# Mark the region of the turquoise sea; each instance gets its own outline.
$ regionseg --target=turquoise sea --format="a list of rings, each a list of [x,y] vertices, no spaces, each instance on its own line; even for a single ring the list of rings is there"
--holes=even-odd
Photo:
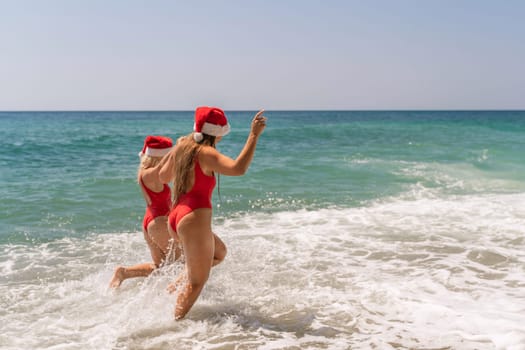
[[[165,135],[175,139],[192,131],[193,111],[183,112],[0,112],[0,349],[525,349],[525,125],[524,111],[267,111],[268,125],[260,139],[252,166],[244,177],[219,176],[220,189],[214,192],[214,230],[229,247],[225,262],[213,270],[206,288],[185,321],[173,321],[174,296],[164,290],[181,266],[167,266],[148,278],[125,281],[117,293],[106,288],[116,265],[148,262],[149,252],[140,232],[144,205],[136,180],[139,152],[146,134]],[[243,147],[254,111],[226,111],[233,131],[218,144],[218,150],[234,158]]]

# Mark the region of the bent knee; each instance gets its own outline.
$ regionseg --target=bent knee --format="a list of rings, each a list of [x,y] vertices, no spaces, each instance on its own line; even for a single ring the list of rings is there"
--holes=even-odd
[[[224,245],[220,248],[222,249],[218,249],[215,251],[215,255],[214,258],[221,261],[224,260],[227,254],[227,250],[225,246]]]

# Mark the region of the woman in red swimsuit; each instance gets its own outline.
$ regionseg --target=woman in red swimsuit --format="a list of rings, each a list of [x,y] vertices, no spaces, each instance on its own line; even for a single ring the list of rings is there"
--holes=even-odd
[[[222,137],[228,133],[230,128],[225,115],[221,109],[213,107],[198,107],[195,113],[194,132],[178,140],[176,145],[164,159],[159,175],[160,179],[163,183],[174,182],[173,195],[175,204],[169,215],[169,230],[172,237],[179,239],[185,256],[186,278],[176,301],[175,318],[180,319],[186,315],[198,297],[209,275],[211,267],[221,262],[226,254],[226,247],[219,237],[213,233],[211,228],[212,214],[211,195],[216,182],[215,173],[232,176],[239,176],[245,174],[253,158],[257,142],[266,125],[266,119],[263,115],[263,110],[259,111],[252,120],[251,129],[244,147],[236,159],[229,158],[216,150],[215,145]]]
[[[169,212],[172,204],[170,187],[159,180],[160,160],[172,149],[172,141],[170,138],[161,136],[147,136],[144,143],[144,148],[139,154],[141,160],[137,176],[137,180],[141,189],[147,205],[143,221],[143,229],[144,237],[149,247],[153,263],[145,263],[127,267],[120,266],[116,268],[112,279],[109,286],[116,289],[125,279],[135,277],[144,277],[149,275],[165,261],[170,248],[176,249],[175,254],[175,259],[180,255],[180,251],[177,246],[170,247],[170,236],[167,227],[167,221]]]

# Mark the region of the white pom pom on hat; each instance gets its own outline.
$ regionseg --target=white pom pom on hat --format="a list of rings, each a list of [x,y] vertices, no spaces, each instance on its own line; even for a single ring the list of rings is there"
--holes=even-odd
[[[142,151],[138,154],[140,158],[144,155],[154,157],[161,157],[168,153],[171,149],[173,145],[172,139],[164,136],[159,136],[149,135],[145,138],[144,145]]]
[[[204,138],[203,133],[199,132],[194,132],[193,135],[194,140],[198,143],[200,143],[203,139]]]
[[[193,137],[196,142],[201,142],[203,138],[203,134],[214,136],[224,136],[229,133],[230,127],[225,114],[223,110],[216,107],[211,107],[203,106],[197,108],[195,112],[195,116],[194,131]]]

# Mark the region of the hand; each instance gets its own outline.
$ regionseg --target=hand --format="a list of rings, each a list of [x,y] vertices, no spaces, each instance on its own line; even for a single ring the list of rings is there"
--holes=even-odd
[[[263,115],[265,109],[261,109],[255,116],[252,121],[251,127],[251,131],[255,136],[259,136],[263,131],[266,126],[266,122],[267,118]]]

